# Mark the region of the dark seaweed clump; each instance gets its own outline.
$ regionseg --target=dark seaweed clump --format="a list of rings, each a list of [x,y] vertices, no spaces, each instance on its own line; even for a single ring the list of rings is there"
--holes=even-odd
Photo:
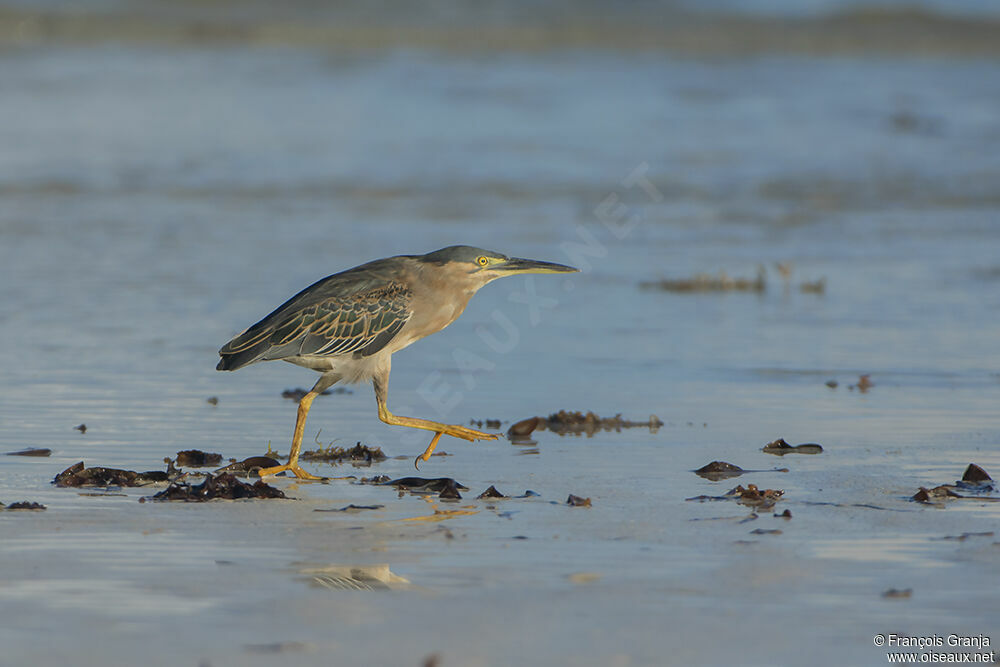
[[[219,465],[222,461],[222,455],[217,453],[209,453],[192,449],[177,452],[175,464],[180,467],[195,467],[214,466]]]
[[[151,501],[172,501],[203,502],[215,499],[259,499],[287,498],[282,491],[259,480],[252,485],[241,481],[234,475],[230,473],[225,473],[214,476],[209,474],[201,484],[194,485],[178,482],[173,482],[164,490],[152,496]]]
[[[304,460],[317,460],[332,463],[340,463],[346,461],[371,463],[381,461],[387,458],[380,447],[371,447],[358,442],[353,448],[336,447],[322,448],[311,451],[303,451],[299,457]]]
[[[12,456],[39,457],[47,457],[51,455],[51,449],[47,448],[30,448],[12,452],[7,452],[7,455]]]
[[[53,480],[53,484],[60,487],[105,487],[109,486],[130,487],[144,486],[152,483],[168,481],[168,475],[167,471],[149,471],[140,473],[134,471],[110,468],[98,467],[86,468],[83,461],[71,466],[57,475]]]
[[[46,510],[46,506],[42,504],[35,502],[22,501],[9,504],[5,509],[9,511],[41,511]]]
[[[963,474],[962,479],[956,482],[956,486],[968,490],[979,492],[985,492],[994,490],[994,481],[984,469],[976,464],[970,463]]]
[[[995,491],[994,481],[983,468],[975,464],[969,463],[961,479],[952,484],[942,484],[932,488],[920,487],[916,494],[911,497],[912,501],[928,504],[938,504],[942,501],[953,499],[975,499],[994,502],[1000,502],[1000,498],[980,495]],[[958,493],[956,489],[975,494],[971,496]]]
[[[694,471],[698,475],[712,481],[717,481],[742,475],[745,471],[740,467],[730,463],[721,461],[714,461]]]
[[[458,486],[452,479],[452,483],[446,486],[440,492],[438,498],[445,500],[458,500],[463,498],[459,492]]]
[[[456,488],[465,491],[469,491],[468,487],[451,478],[435,478],[405,477],[383,482],[381,484],[416,493],[438,493],[448,488]]]
[[[546,417],[533,417],[522,420],[512,425],[508,431],[508,437],[513,440],[524,439],[536,430],[548,430],[560,435],[580,435],[585,434],[589,437],[601,431],[619,431],[630,428],[646,428],[655,433],[664,423],[654,414],[644,421],[634,421],[622,418],[621,414],[603,418],[590,411],[586,412],[561,410]]]
[[[251,456],[239,462],[234,459],[230,459],[231,463],[228,465],[215,471],[217,473],[230,473],[242,476],[247,476],[258,473],[260,469],[274,467],[280,465],[279,461],[273,458],[266,456]]]
[[[762,449],[763,452],[780,456],[791,453],[810,454],[820,454],[823,450],[821,445],[813,443],[808,443],[796,445],[791,445],[782,438],[778,439],[765,445]]]
[[[717,501],[734,500],[739,503],[761,510],[772,508],[783,495],[785,491],[777,489],[760,489],[754,484],[748,484],[746,488],[740,485],[730,490],[722,496],[713,496],[703,495],[687,498],[686,501]]]

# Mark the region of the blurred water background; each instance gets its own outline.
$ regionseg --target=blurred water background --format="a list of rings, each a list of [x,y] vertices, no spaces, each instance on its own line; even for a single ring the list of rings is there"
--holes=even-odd
[[[0,451],[50,446],[52,459],[0,458],[0,501],[42,500],[46,514],[0,514],[2,664],[109,664],[94,634],[130,655],[153,646],[146,664],[270,664],[272,649],[301,664],[415,664],[437,652],[445,664],[793,664],[810,648],[810,663],[883,664],[870,639],[875,632],[986,632],[998,626],[996,537],[946,541],[948,535],[995,530],[995,502],[926,510],[906,500],[919,487],[954,481],[969,461],[1000,472],[1000,5],[969,0],[570,3],[70,2],[57,0],[0,4]],[[239,458],[287,446],[295,412],[281,389],[312,384],[314,375],[289,365],[263,364],[231,375],[214,372],[217,347],[301,288],[330,273],[385,255],[421,253],[458,243],[581,266],[579,277],[504,281],[486,288],[453,327],[396,355],[389,402],[396,412],[458,422],[489,417],[509,421],[565,409],[665,420],[659,433],[632,431],[576,439],[541,433],[536,451],[499,443],[443,442],[430,475],[452,475],[473,487],[539,491],[544,500],[454,520],[448,539],[432,524],[393,523],[428,510],[423,501],[349,484],[296,487],[296,504],[137,505],[138,490],[122,498],[89,498],[48,486],[53,475],[76,461],[146,470],[180,449],[199,448]],[[716,458],[751,468],[790,467],[791,473],[750,480],[783,489],[795,519],[763,538],[732,521],[695,521],[742,512],[683,499],[727,490],[688,472]],[[416,455],[425,442],[379,423],[369,387],[316,401],[306,438],[380,444],[392,455]],[[304,562],[385,562],[421,589],[378,597],[312,590],[296,578]],[[754,278],[762,266],[763,292],[685,293],[640,289],[640,282],[707,274]],[[313,506],[385,502],[376,520],[315,518]],[[767,457],[758,448],[776,437],[825,445],[821,457]],[[594,497],[591,511],[552,506],[570,492]],[[883,601],[882,589],[915,587],[914,599]],[[409,459],[387,462],[378,473],[409,475]],[[886,511],[810,505],[827,502],[876,504]],[[876,384],[868,393],[849,389],[863,373]],[[775,621],[797,627],[774,643]],[[799,286],[823,279],[820,293]]]

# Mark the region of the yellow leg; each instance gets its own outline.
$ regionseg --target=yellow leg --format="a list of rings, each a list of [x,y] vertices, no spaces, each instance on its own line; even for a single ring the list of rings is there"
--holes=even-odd
[[[428,420],[399,416],[393,414],[389,411],[385,402],[380,400],[378,403],[380,419],[387,424],[404,426],[432,431],[435,433],[430,443],[423,453],[415,459],[414,465],[419,471],[419,461],[428,461],[440,438],[444,434],[470,441],[481,440],[495,440],[499,437],[495,434],[487,433],[456,425],[448,425]]]
[[[429,420],[394,415],[388,409],[386,403],[379,401],[379,418],[385,423],[432,431],[438,434],[444,434],[470,441],[481,440],[495,440],[499,437],[495,434],[487,433],[457,425],[449,425]],[[434,449],[430,446],[429,450]]]
[[[309,473],[299,466],[298,461],[304,430],[307,415],[313,401],[320,392],[310,391],[299,402],[297,413],[297,417],[289,459],[287,464],[259,470],[260,478],[270,475],[274,475],[284,471],[288,471],[294,474],[297,478],[309,480],[322,480],[326,478],[316,476]]]
[[[387,424],[404,426],[426,430],[434,432],[434,436],[425,451],[413,462],[417,468],[419,461],[428,461],[442,435],[448,435],[470,441],[481,440],[496,440],[498,435],[484,432],[457,425],[449,425],[429,420],[393,415],[387,407],[387,392],[389,371],[387,366],[373,378],[373,382],[380,420]]]

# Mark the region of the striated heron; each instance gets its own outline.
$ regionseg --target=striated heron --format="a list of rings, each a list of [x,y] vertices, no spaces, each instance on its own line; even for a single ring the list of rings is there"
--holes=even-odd
[[[259,361],[282,360],[317,371],[323,374],[309,392],[300,400],[288,464],[260,470],[261,477],[288,470],[302,479],[321,479],[300,468],[298,461],[306,418],[315,397],[336,383],[372,380],[380,418],[384,423],[433,431],[432,441],[414,463],[428,460],[442,434],[467,440],[496,439],[496,435],[460,426],[392,414],[386,404],[392,353],[445,328],[461,315],[472,296],[483,286],[498,278],[527,273],[552,273],[575,272],[576,268],[554,263],[515,258],[470,246],[452,246],[423,255],[405,255],[376,260],[330,276],[309,286],[223,346],[217,370],[235,370]]]

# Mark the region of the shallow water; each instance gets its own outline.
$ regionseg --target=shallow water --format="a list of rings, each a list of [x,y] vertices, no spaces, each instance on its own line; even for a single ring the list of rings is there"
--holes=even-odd
[[[42,501],[45,513],[0,513],[0,664],[127,664],[136,654],[149,664],[416,664],[438,652],[444,665],[569,664],[798,664],[884,664],[875,633],[996,633],[999,504],[962,500],[937,509],[908,502],[917,488],[955,481],[969,462],[1000,472],[1000,317],[1000,196],[1000,85],[995,60],[772,53],[738,60],[607,49],[488,53],[401,49],[364,52],[238,44],[170,45],[131,38],[84,44],[47,41],[9,46],[0,54],[0,332],[0,451],[50,446],[52,458],[0,457],[0,502]],[[508,422],[565,408],[667,422],[657,433],[637,429],[578,438],[536,433],[537,447],[444,440],[423,474],[453,476],[471,488],[457,505],[344,481],[305,485],[275,480],[295,501],[138,504],[156,489],[126,489],[123,496],[93,497],[48,482],[75,461],[148,471],[179,450],[197,448],[239,458],[287,447],[295,411],[280,391],[312,383],[313,374],[286,364],[261,364],[233,374],[214,372],[217,347],[291,294],[324,275],[382,255],[425,252],[455,242],[581,266],[580,275],[505,280],[485,288],[453,327],[396,355],[389,399],[394,411],[460,423],[493,417]],[[306,438],[382,446],[393,459],[369,468],[311,466],[323,473],[405,476],[427,439],[379,423],[369,386],[316,401]],[[707,273],[753,278],[760,264],[768,271],[765,293],[681,294],[639,289],[639,282]],[[747,483],[784,490],[789,522],[730,503],[685,502]],[[381,565],[403,579],[384,590],[330,590],[313,568]],[[689,472],[715,459],[754,469],[789,468],[711,483]],[[820,456],[766,456],[759,447],[776,438],[824,444]],[[539,498],[476,501],[491,483],[512,496],[531,488]],[[438,522],[406,521],[441,509],[474,511]],[[385,507],[355,514],[313,512],[353,504]],[[824,294],[802,293],[801,281],[826,278]],[[590,509],[564,506],[569,493],[592,498]],[[847,389],[865,372],[875,384],[867,393]],[[882,599],[888,588],[914,589],[910,599]],[[773,263],[793,264],[787,286]]]

